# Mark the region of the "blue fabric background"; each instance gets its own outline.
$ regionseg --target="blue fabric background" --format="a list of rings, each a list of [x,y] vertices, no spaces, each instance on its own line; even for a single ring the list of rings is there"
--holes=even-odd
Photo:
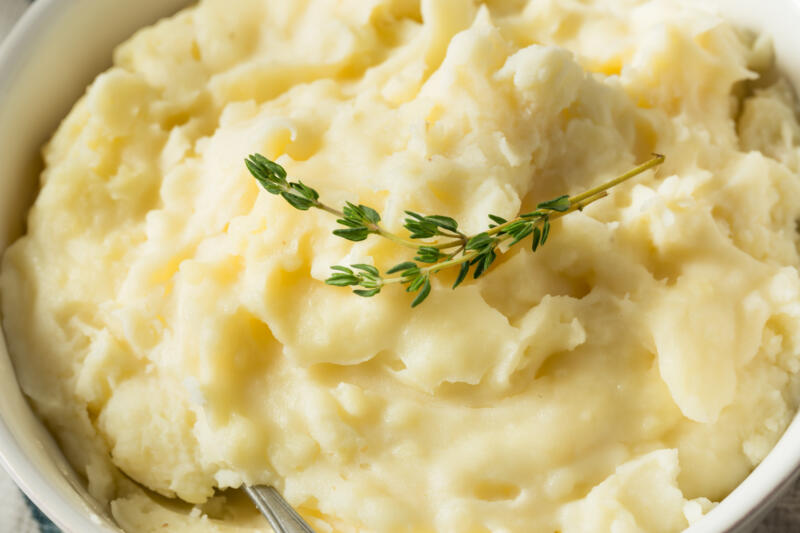
[[[25,501],[31,511],[33,518],[39,525],[41,533],[61,533],[60,529],[51,522],[26,496]]]

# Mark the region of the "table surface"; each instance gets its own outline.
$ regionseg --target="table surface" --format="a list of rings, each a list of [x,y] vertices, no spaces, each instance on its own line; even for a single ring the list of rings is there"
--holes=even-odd
[[[24,499],[17,491],[13,483],[1,469],[0,471],[0,533],[32,533],[37,532],[37,522],[32,515]],[[800,532],[800,480],[757,528],[754,533],[795,533]],[[4,37],[32,0],[0,0],[0,40]]]

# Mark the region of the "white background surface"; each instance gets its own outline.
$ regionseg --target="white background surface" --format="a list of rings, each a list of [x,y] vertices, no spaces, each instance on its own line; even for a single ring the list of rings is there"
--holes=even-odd
[[[0,533],[33,533],[38,532],[38,528],[17,488],[4,472],[0,469]],[[754,533],[800,533],[800,481],[788,495],[784,497]],[[0,0],[0,40],[4,37],[29,4],[29,0]]]

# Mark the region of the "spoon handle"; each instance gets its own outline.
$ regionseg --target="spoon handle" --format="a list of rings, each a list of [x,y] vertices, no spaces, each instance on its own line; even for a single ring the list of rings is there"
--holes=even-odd
[[[260,511],[266,518],[273,529],[275,533],[315,533],[314,531],[280,494],[276,489],[270,486],[246,486],[245,491]]]

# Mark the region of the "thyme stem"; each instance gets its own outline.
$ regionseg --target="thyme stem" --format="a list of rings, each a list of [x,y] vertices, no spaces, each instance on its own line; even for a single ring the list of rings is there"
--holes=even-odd
[[[666,156],[659,154],[654,154],[653,158],[621,175],[601,185],[570,198],[571,203],[579,202],[600,192],[605,191],[630,179],[642,173],[663,163]]]
[[[478,254],[477,250],[465,254],[457,258],[450,256],[445,260],[427,267],[420,268],[421,273],[433,274],[447,268],[458,265],[473,260]],[[562,217],[575,211],[580,211],[590,204],[607,196],[608,194],[607,190],[601,190],[591,196],[575,203],[567,210],[562,212],[556,212],[549,216],[549,220],[554,220]],[[404,276],[395,276],[393,277],[383,277],[382,281],[384,285],[405,282]],[[506,233],[497,238],[497,245],[511,238],[511,234]],[[451,246],[458,246],[460,243],[452,243]],[[492,229],[500,228],[498,227]]]
[[[409,239],[404,238],[388,231],[376,224],[375,227],[374,233],[390,240],[396,243],[416,250],[420,247],[420,243]]]
[[[320,202],[317,191],[301,182],[289,182],[283,167],[259,154],[253,154],[245,161],[247,168],[266,191],[282,197],[291,205],[299,210],[320,209],[336,217],[341,228],[334,230],[333,234],[351,241],[361,241],[374,233],[397,244],[415,250],[414,260],[401,263],[387,270],[385,274],[399,274],[395,276],[385,276],[373,265],[355,264],[348,267],[337,265],[332,267],[333,273],[325,283],[336,286],[355,286],[354,293],[360,296],[369,297],[378,294],[384,286],[394,284],[406,285],[406,291],[418,293],[412,303],[412,308],[425,300],[431,290],[430,276],[451,267],[461,266],[453,288],[457,287],[471,270],[474,278],[480,277],[496,259],[499,245],[511,240],[509,247],[530,236],[533,251],[547,242],[552,221],[579,210],[607,196],[610,189],[664,162],[665,157],[659,154],[614,179],[572,197],[565,195],[546,202],[539,203],[535,211],[521,214],[509,221],[495,215],[488,215],[494,224],[482,233],[469,236],[458,230],[458,222],[449,217],[438,215],[425,216],[406,210],[405,228],[411,233],[407,238],[388,231],[380,225],[381,215],[369,206],[347,203],[341,211]],[[446,255],[442,251],[456,249]],[[435,236],[443,239],[431,241]]]

